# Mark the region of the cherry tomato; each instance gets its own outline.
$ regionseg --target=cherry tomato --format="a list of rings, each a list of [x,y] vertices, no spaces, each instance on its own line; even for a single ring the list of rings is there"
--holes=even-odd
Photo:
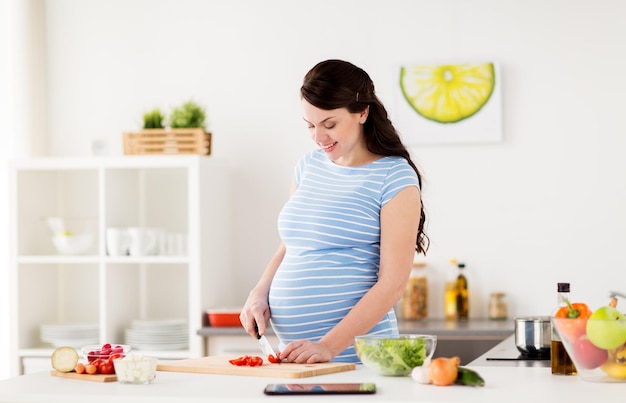
[[[90,351],[88,354],[87,358],[89,363],[93,362],[96,358],[96,356],[100,353],[96,351]]]
[[[124,355],[120,353],[114,353],[110,355],[108,359],[108,362],[111,363],[113,362],[113,360],[124,357]]]
[[[94,359],[90,364],[96,367],[96,368],[99,373],[99,369],[100,365],[104,362],[102,359],[98,358],[96,359]]]
[[[100,374],[113,374],[114,372],[114,367],[112,363],[107,361],[101,363],[98,369]]]
[[[97,367],[92,364],[87,364],[85,368],[85,372],[88,374],[95,374],[97,371]]]
[[[86,366],[82,363],[77,363],[76,368],[75,366],[75,371],[77,374],[81,374],[85,373],[86,369]]]
[[[281,363],[282,361],[281,357],[280,356],[280,352],[277,352],[275,356],[271,354],[267,356],[269,357],[267,358],[270,363]]]

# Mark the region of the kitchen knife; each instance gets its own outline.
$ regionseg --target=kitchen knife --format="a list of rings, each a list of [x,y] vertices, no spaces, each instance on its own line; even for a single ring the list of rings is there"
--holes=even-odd
[[[258,340],[259,346],[263,353],[266,360],[269,355],[276,357],[276,354],[273,349],[269,342],[265,336],[265,335],[261,336],[258,331],[258,327],[255,322],[255,330],[256,336]]]

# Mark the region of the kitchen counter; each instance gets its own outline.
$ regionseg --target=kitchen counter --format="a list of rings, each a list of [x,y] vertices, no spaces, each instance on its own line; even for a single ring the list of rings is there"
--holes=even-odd
[[[437,335],[439,339],[455,340],[482,339],[501,340],[514,333],[514,324],[513,320],[501,320],[473,319],[456,321],[441,319],[414,320],[416,321],[402,320],[398,321],[398,325],[400,333],[410,333],[433,334]],[[242,327],[217,327],[205,326],[196,332],[203,337],[229,335],[246,335]],[[270,325],[267,334],[274,334]]]
[[[259,401],[302,402],[312,402],[321,400],[318,396],[273,397],[264,395],[262,391],[266,384],[282,382],[304,383],[373,382],[377,385],[378,393],[368,396],[329,395],[322,398],[327,402],[453,402],[457,401],[483,403],[560,401],[571,398],[574,392],[576,401],[622,402],[625,384],[589,383],[575,376],[553,376],[548,368],[534,367],[515,367],[478,366],[474,367],[486,381],[485,387],[452,386],[442,387],[415,383],[410,377],[384,377],[358,365],[356,370],[345,372],[298,379],[162,372],[158,372],[154,383],[147,385],[124,385],[116,382],[104,383],[53,377],[46,371],[13,378],[0,382],[0,402],[21,403],[25,402],[68,403],[74,402],[107,403],[114,401],[137,403],[149,402],[153,403],[168,402],[184,403],[212,401],[250,403]]]

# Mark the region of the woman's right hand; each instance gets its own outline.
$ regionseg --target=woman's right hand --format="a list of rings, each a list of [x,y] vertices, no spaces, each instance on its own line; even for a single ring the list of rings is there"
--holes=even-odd
[[[256,338],[257,334],[262,335],[265,333],[270,316],[269,303],[268,305],[267,295],[263,293],[258,293],[253,290],[250,294],[240,314],[240,321],[246,332]]]
[[[259,335],[264,335],[271,315],[269,305],[269,292],[272,280],[285,254],[285,245],[281,242],[277,250],[268,264],[261,278],[255,287],[251,290],[240,314],[240,321],[246,332],[256,338]],[[254,326],[258,325],[258,329]]]

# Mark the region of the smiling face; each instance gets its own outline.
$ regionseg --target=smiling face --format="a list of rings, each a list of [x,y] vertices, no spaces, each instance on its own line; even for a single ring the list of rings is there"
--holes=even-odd
[[[359,113],[351,113],[345,108],[329,110],[320,109],[302,99],[303,118],[307,124],[311,137],[320,148],[325,152],[329,159],[337,164],[345,166],[356,166],[365,164],[375,160],[376,156],[368,151],[364,140],[362,124],[366,121],[368,114],[368,109]]]

